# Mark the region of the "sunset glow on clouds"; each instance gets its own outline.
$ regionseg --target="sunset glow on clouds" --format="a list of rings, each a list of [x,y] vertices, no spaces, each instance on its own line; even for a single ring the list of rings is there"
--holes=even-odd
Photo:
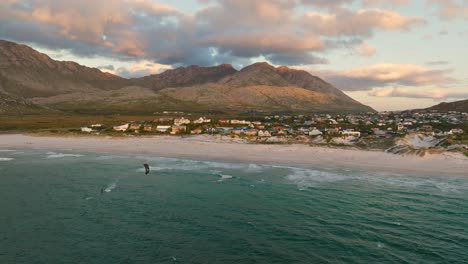
[[[356,99],[379,109],[380,103],[372,104],[376,97],[384,97],[393,102],[393,109],[407,108],[398,98],[413,98],[414,104],[424,106],[431,103],[426,100],[417,101],[419,90],[424,89],[438,95],[423,97],[452,100],[465,98],[468,87],[466,72],[467,62],[461,59],[468,48],[468,0],[226,0],[90,0],[70,1],[48,0],[5,0],[0,2],[0,38],[28,44],[58,59],[66,54],[68,59],[126,77],[157,73],[165,69],[193,64],[209,66],[228,62],[239,68],[261,59],[276,65],[285,65],[306,69],[332,83]]]

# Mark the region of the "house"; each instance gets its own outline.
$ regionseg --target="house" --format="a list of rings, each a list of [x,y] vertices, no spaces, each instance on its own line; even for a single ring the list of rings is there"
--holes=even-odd
[[[172,123],[174,120],[174,118],[158,118],[154,120],[154,122],[159,123]]]
[[[200,134],[204,131],[203,130],[202,128],[197,128],[193,130],[192,129],[191,134]]]
[[[254,129],[249,129],[244,132],[244,133],[249,136],[256,136],[258,134],[258,130]]]
[[[406,129],[406,127],[402,124],[398,124],[397,129],[399,131]]]
[[[171,126],[162,125],[158,125],[156,128],[157,133],[158,132],[165,133],[170,129],[171,129]]]
[[[211,121],[211,119],[207,119],[204,117],[200,117],[200,118],[192,122],[195,124],[197,124],[210,123]]]
[[[232,132],[232,128],[226,127],[216,127],[216,131],[223,134],[228,134]]]
[[[458,128],[453,128],[455,129],[451,129],[448,134],[463,134],[464,132],[463,130]]]
[[[94,128],[99,128],[103,127],[103,125],[99,123],[97,124],[92,124],[91,127]]]
[[[322,135],[322,132],[315,128],[313,128],[313,129],[309,131],[309,135],[311,136],[315,136]]]
[[[421,131],[430,132],[434,129],[433,128],[431,125],[424,125],[420,127],[420,129]]]
[[[172,126],[171,133],[172,134],[177,134],[186,132],[187,128],[188,127],[181,125],[176,126],[178,125],[174,126]]]
[[[92,128],[86,127],[81,127],[81,132],[84,132],[88,133],[93,132]]]
[[[143,126],[143,130],[149,132],[151,132],[153,128],[154,127],[150,124],[146,124]]]
[[[265,130],[262,130],[258,131],[258,136],[261,137],[271,137],[271,133],[269,131]]]
[[[132,123],[129,127],[130,130],[139,130],[141,127],[141,125],[136,123]]]
[[[233,124],[249,125],[252,123],[250,121],[242,120],[231,120],[230,123]]]
[[[242,128],[235,128],[231,130],[231,133],[234,134],[239,135],[244,133],[244,129]]]
[[[361,133],[359,131],[347,130],[342,130],[344,131],[340,131],[340,133],[341,135],[347,137],[345,136],[349,136],[360,137],[361,135]]]
[[[229,120],[222,119],[217,121],[221,124],[229,124],[230,122],[230,120]]]
[[[191,122],[190,120],[183,117],[181,118],[175,119],[174,121],[174,125],[179,126],[186,124],[190,124]]]
[[[114,125],[113,130],[118,131],[125,131],[129,128],[129,124],[123,124],[125,125],[115,126]]]

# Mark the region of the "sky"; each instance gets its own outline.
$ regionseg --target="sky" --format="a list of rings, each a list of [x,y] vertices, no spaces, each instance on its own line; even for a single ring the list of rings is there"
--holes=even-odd
[[[259,61],[266,61],[275,66],[285,65],[292,68],[305,70],[331,83],[353,98],[378,110],[400,110],[427,107],[441,102],[468,99],[468,0],[86,0],[74,1],[52,0],[0,0],[0,38],[26,44],[58,60],[68,60],[126,77],[137,77],[161,72],[168,69],[191,65],[210,66],[227,63],[238,69]]]

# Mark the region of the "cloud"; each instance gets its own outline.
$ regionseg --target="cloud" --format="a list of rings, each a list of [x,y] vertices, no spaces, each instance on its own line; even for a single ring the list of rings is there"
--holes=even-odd
[[[94,56],[98,55],[132,61],[137,60],[157,61],[162,64],[181,65],[197,64],[202,65],[212,65],[218,63],[236,63],[259,57],[269,58],[274,63],[303,65],[328,62],[321,57],[331,50],[343,48],[359,49],[361,55],[370,56],[373,52],[372,48],[362,43],[378,31],[407,31],[424,22],[422,18],[406,16],[396,12],[382,9],[350,9],[355,0],[221,0],[199,1],[201,8],[190,13],[184,12],[173,6],[152,0],[88,0],[72,1],[50,0],[5,0],[0,2],[0,37],[15,41],[33,43],[52,49],[67,49],[80,56]]]
[[[448,65],[450,63],[447,61],[429,61],[425,63],[425,65],[432,66]]]
[[[376,48],[369,44],[365,42],[358,46],[357,50],[359,55],[366,57],[370,57],[374,56],[376,52]]]
[[[327,59],[323,58],[317,57],[308,53],[303,54],[305,53],[297,52],[299,53],[285,53],[271,54],[267,56],[266,57],[267,60],[274,64],[279,65],[300,65],[321,64],[328,64],[329,62]]]
[[[412,1],[408,0],[363,0],[362,3],[366,6],[376,6],[389,5],[400,6],[407,5]]]
[[[378,29],[390,31],[408,31],[412,26],[425,23],[425,20],[417,17],[407,17],[403,16],[398,13],[391,11],[375,9],[366,9],[354,11],[349,9],[345,9],[341,8],[336,10],[333,14],[325,14],[314,12],[310,12],[305,15],[303,21],[305,28],[322,35],[331,36],[371,36],[374,30]]]
[[[434,89],[416,90],[410,88],[397,87],[393,88],[388,88],[378,89],[367,93],[371,96],[380,97],[395,97],[418,98],[427,98],[437,100],[444,100],[450,98],[468,98],[468,92],[459,92],[451,90],[438,89]]]
[[[427,6],[431,8],[435,8],[435,10],[440,17],[444,19],[451,19],[459,17],[461,18],[468,19],[468,0],[427,0]]]
[[[319,75],[324,77],[324,78],[341,90],[350,91],[363,91],[381,87],[398,85],[420,87],[418,86],[437,85],[442,86],[452,84],[458,81],[448,76],[453,71],[449,69],[439,70],[433,70],[422,66],[411,64],[399,64],[381,63],[383,64],[378,64],[355,68],[342,71],[318,71]]]
[[[142,60],[137,62],[129,67],[120,67],[116,69],[113,65],[109,65],[103,66],[98,67],[101,71],[110,73],[124,77],[128,78],[141,77],[153,74],[157,74],[169,69],[171,69],[171,67],[167,65],[164,65],[150,61],[146,60]]]

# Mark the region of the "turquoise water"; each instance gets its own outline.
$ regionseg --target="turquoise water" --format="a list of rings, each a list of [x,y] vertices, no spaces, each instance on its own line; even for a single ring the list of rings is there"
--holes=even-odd
[[[468,263],[468,177],[416,177],[321,168],[314,170],[254,164],[242,164],[145,157],[50,152],[39,150],[0,150],[0,263]],[[152,168],[150,175],[144,175],[143,163],[148,163]]]

